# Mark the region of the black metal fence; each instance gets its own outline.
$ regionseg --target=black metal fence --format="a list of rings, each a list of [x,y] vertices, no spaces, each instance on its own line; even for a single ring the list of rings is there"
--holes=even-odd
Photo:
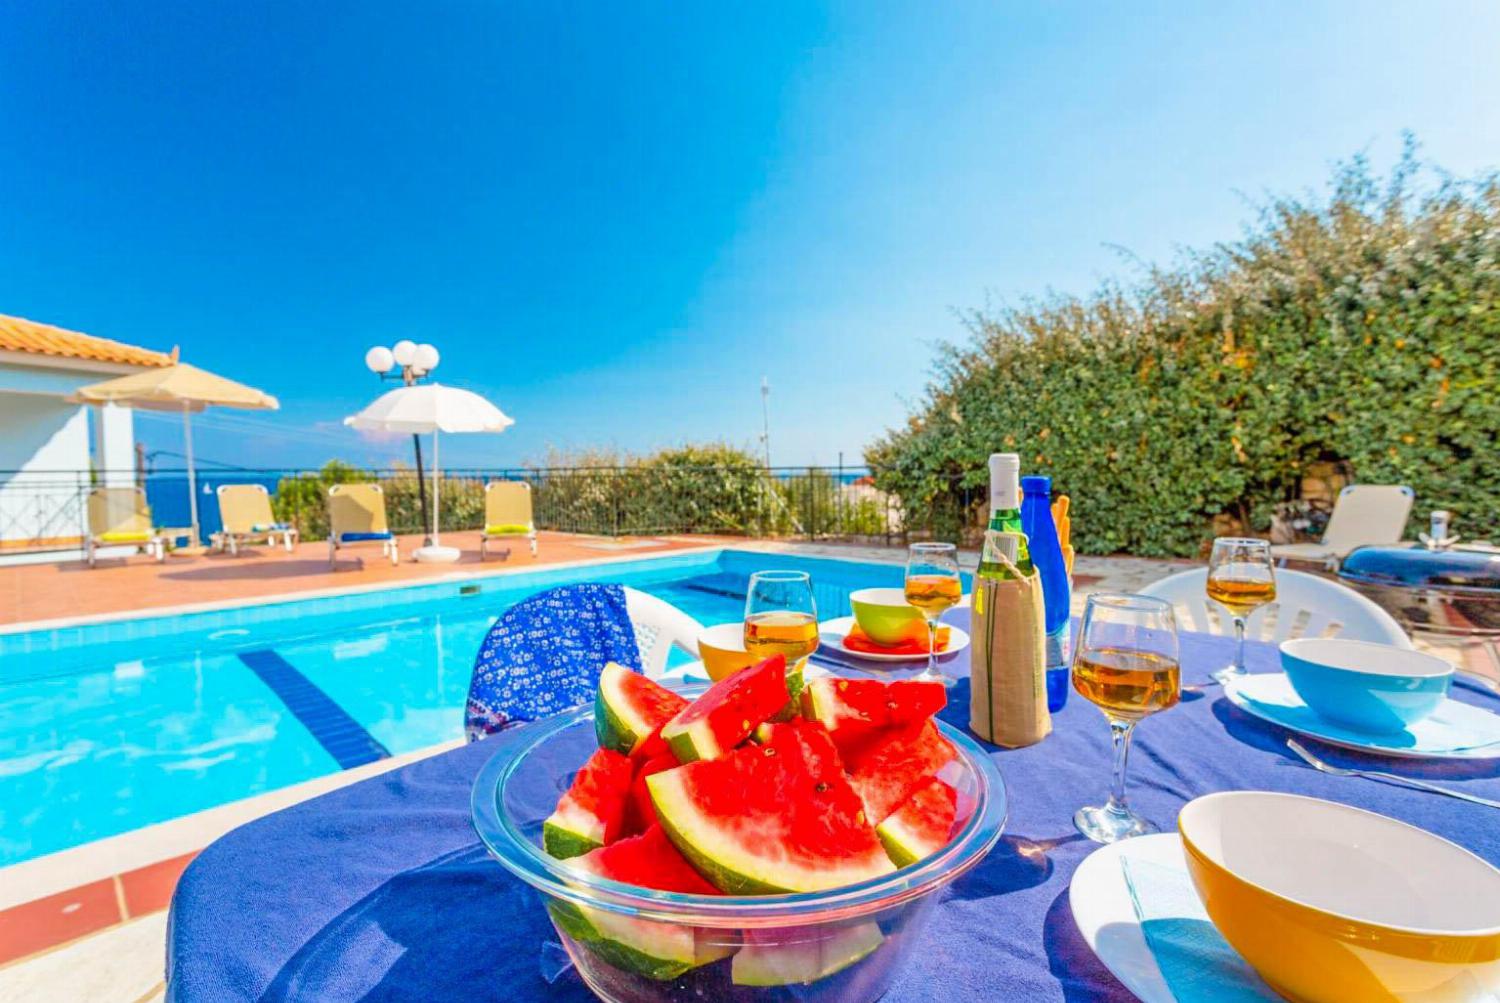
[[[913,525],[901,499],[878,490],[868,469],[818,466],[773,468],[624,466],[575,468],[504,468],[444,470],[438,487],[443,530],[476,530],[484,525],[484,484],[492,480],[523,481],[531,485],[535,523],[541,529],[612,536],[690,533],[896,542],[909,534],[954,536],[943,518],[934,524],[930,499],[921,504],[922,525]],[[62,547],[87,533],[87,494],[97,483],[142,484],[157,526],[185,527],[191,523],[187,471],[158,469],[150,472],[0,472],[0,546],[8,550]],[[431,505],[432,478],[420,482],[410,468],[370,469],[332,463],[321,469],[205,469],[197,477],[199,523],[205,539],[220,528],[216,491],[223,484],[257,483],[269,490],[275,519],[296,525],[304,539],[321,539],[327,532],[326,493],[332,483],[374,480],[384,488],[389,524],[398,534],[423,531],[421,492],[425,490]],[[955,483],[942,486],[945,511],[953,509],[959,536],[983,500],[980,492]]]

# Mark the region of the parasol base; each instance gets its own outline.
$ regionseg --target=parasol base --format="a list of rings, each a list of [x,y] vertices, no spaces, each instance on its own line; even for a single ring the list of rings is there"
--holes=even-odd
[[[453,547],[434,545],[429,545],[417,549],[413,554],[415,560],[422,563],[452,563],[458,561],[460,557],[460,549]]]

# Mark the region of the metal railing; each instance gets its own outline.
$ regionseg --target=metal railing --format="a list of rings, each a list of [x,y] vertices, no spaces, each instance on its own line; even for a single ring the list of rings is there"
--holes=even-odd
[[[685,467],[644,465],[613,467],[523,467],[444,470],[440,481],[442,530],[478,530],[484,522],[483,484],[496,479],[524,481],[531,485],[535,522],[540,529],[612,536],[679,534],[686,533],[896,542],[911,533],[928,536],[942,527],[909,526],[901,499],[876,489],[868,467]],[[141,475],[133,471],[0,471],[0,550],[50,549],[69,545],[87,533],[87,495],[95,483],[143,484],[156,526],[186,527],[190,522],[186,470],[158,469]],[[305,540],[321,539],[327,534],[326,493],[329,485],[344,481],[377,481],[384,487],[389,524],[396,533],[423,532],[418,480],[410,468],[375,469],[333,464],[321,469],[200,469],[197,474],[200,522],[204,540],[220,528],[215,490],[223,484],[258,483],[270,492],[276,518],[296,526]],[[960,533],[983,493],[955,482],[943,486],[959,516]]]

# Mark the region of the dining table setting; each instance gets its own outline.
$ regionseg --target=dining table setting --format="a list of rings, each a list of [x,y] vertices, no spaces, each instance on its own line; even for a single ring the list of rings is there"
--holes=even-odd
[[[1284,678],[1283,655],[1274,644],[1247,641],[1242,647],[1245,675],[1226,683],[1214,677],[1237,656],[1235,639],[1179,630],[1180,696],[1175,706],[1142,722],[1130,761],[1130,810],[1159,833],[1100,845],[1082,833],[1073,816],[1108,792],[1113,741],[1096,705],[1076,698],[1054,713],[1048,738],[1024,748],[1002,748],[967,734],[973,693],[963,657],[937,661],[952,685],[938,720],[1003,779],[988,808],[1001,819],[986,850],[934,893],[919,919],[885,936],[901,943],[898,970],[883,973],[882,1000],[1132,1000],[1279,999],[1214,929],[1185,866],[1177,819],[1186,806],[1221,792],[1265,792],[1331,802],[1423,830],[1492,866],[1500,860],[1500,758],[1478,754],[1427,756],[1350,748],[1235,696],[1244,682]],[[529,744],[529,769],[557,778],[547,790],[554,797],[577,766],[576,755],[534,740],[549,722],[514,728],[255,820],[210,845],[185,873],[172,903],[168,948],[168,997],[173,1000],[592,1000],[535,888],[499,863],[477,829],[477,805],[493,800],[493,764]],[[1295,847],[1287,833],[1258,831],[1288,817],[1272,807],[1215,818],[1214,825],[1248,826],[1242,837]],[[857,667],[845,652],[814,653],[806,665],[809,676],[879,676],[880,662]],[[1495,694],[1461,681],[1452,685],[1445,710],[1494,715],[1500,708]],[[780,987],[780,996],[726,990],[723,999],[862,999],[855,981],[833,996],[817,996],[813,987]],[[1389,863],[1394,886],[1427,881],[1419,857]],[[969,636],[972,609],[961,604],[943,612],[937,624]],[[1458,991],[1431,999],[1494,999]]]

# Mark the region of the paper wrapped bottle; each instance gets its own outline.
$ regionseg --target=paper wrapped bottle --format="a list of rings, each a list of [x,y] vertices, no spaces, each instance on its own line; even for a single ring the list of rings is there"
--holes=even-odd
[[[986,532],[982,565],[999,571],[975,577],[970,655],[971,690],[970,727],[977,735],[995,744],[1012,748],[1026,746],[1042,740],[1052,730],[1046,688],[1045,610],[1041,582],[1034,569],[1021,570],[1017,563],[1020,541],[1019,535],[991,530]]]

